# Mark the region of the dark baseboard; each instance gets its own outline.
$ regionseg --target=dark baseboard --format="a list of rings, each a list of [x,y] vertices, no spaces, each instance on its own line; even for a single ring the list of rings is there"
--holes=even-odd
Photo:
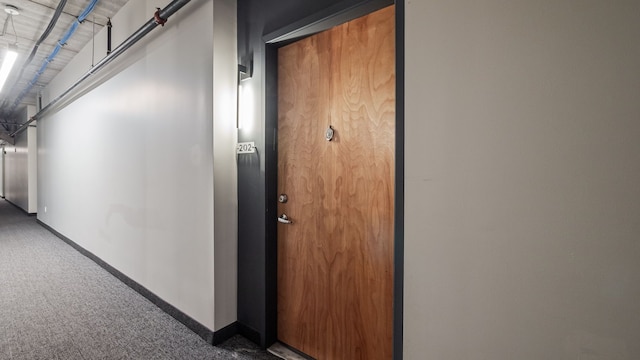
[[[237,323],[237,333],[241,335],[251,341],[257,344],[261,344],[261,337],[260,332],[252,328],[241,323]],[[271,344],[267,344],[264,348],[268,347]]]
[[[234,323],[216,332],[215,333],[197,321],[176,308],[147,289],[84,248],[41,221],[37,220],[39,224],[67,243],[79,252],[93,261],[124,283],[156,305],[162,310],[183,324],[210,344],[215,344],[225,340],[237,333],[237,325]]]
[[[6,201],[18,209],[25,214],[29,216],[35,216],[38,214],[36,213],[30,213],[18,205],[9,200],[4,197],[1,197]]]
[[[212,344],[217,345],[227,340],[237,334],[238,334],[238,330],[239,324],[238,322],[234,322],[221,329],[214,332]]]

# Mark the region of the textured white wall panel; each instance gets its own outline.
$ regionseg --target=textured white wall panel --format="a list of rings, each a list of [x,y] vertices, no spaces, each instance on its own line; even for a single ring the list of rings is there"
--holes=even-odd
[[[213,58],[215,53],[213,34],[214,1],[201,0],[190,3],[109,67],[99,80],[63,109],[39,122],[39,219],[88,250],[182,311],[213,330],[225,326],[215,319],[214,276],[214,157],[220,157],[228,176],[234,177],[235,168],[232,145],[214,154]],[[162,7],[167,4],[156,1],[130,1],[113,20],[114,25],[135,29],[151,17],[156,6]],[[227,250],[236,244],[236,210],[231,208],[228,224],[215,221],[216,239]],[[48,93],[50,99],[79,75],[75,68],[67,68],[50,86]],[[235,74],[235,52],[227,55],[216,70]],[[235,199],[235,181],[223,183],[217,191]],[[235,321],[235,306],[221,315],[227,322]],[[235,287],[235,266],[226,274]],[[235,40],[233,28],[226,36]],[[227,15],[235,18],[235,10]],[[83,52],[78,61],[87,55]]]

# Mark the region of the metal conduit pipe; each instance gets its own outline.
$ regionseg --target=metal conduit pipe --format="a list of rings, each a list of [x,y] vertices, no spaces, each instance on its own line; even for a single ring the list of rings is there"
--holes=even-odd
[[[55,26],[66,4],[67,0],[61,0],[57,6],[55,10],[54,14],[46,28],[39,38],[36,42],[30,54],[23,64],[17,77],[16,78],[15,82],[11,88],[12,89],[16,86],[18,82],[23,76],[24,72],[35,56],[37,52],[39,47],[42,43],[49,35]],[[8,22],[5,21],[5,27]],[[7,103],[6,99],[3,103]]]
[[[50,102],[43,108],[26,122],[21,124],[19,128],[8,136],[14,137],[18,134],[26,129],[28,125],[35,121],[45,114],[83,82],[123,53],[159,25],[157,19],[158,17],[163,20],[167,19],[192,0],[174,0],[164,8],[158,11],[155,16],[148,21],[122,43],[118,46],[108,55],[101,60],[92,68],[57,97]]]
[[[112,25],[111,20],[112,19],[108,18],[107,27],[107,54],[108,56],[111,52],[112,38]]]
[[[36,83],[39,78],[44,72],[48,66],[55,58],[66,43],[73,35],[80,25],[92,11],[98,1],[99,0],[91,0],[91,1],[70,27],[60,40],[47,58],[46,57],[41,66],[32,79],[17,97],[9,111],[12,112],[19,105],[22,100]]]

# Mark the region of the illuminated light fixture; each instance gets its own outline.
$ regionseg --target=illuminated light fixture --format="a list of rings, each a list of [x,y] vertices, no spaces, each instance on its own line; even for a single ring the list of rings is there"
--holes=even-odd
[[[17,46],[13,45],[10,45],[5,53],[4,59],[2,65],[0,69],[0,90],[1,92],[12,68],[16,60],[18,55],[17,50]]]
[[[16,32],[15,34],[15,26],[13,26],[13,16],[16,16],[20,14],[19,10],[16,6],[9,4],[4,4],[5,6],[4,11],[8,14],[5,23],[5,30],[7,25],[10,20],[14,29],[15,41],[14,45],[9,45],[5,53],[2,65],[0,69],[0,93],[3,88],[11,70],[18,56],[17,47],[18,37]]]
[[[244,106],[248,105],[252,105],[253,99],[241,101],[241,97],[247,90],[243,91],[243,87],[241,82],[248,80],[252,77],[252,66],[247,66],[239,64],[238,67],[238,73],[236,95],[236,129],[240,129],[242,127],[241,120],[241,103],[242,101]],[[246,114],[247,112],[246,110],[242,111]],[[247,123],[246,119],[244,122]]]
[[[239,64],[238,67],[238,80],[240,81],[244,81],[251,78],[252,76],[252,70],[250,65],[249,67]]]
[[[10,4],[6,4],[5,7],[4,11],[8,14],[12,16],[16,16],[20,14],[19,9],[15,6]]]

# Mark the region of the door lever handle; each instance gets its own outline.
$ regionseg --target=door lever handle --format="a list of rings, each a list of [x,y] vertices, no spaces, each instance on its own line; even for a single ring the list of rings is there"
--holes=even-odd
[[[287,215],[283,213],[280,217],[277,218],[278,222],[285,224],[292,224],[292,223],[291,219],[290,221]]]

